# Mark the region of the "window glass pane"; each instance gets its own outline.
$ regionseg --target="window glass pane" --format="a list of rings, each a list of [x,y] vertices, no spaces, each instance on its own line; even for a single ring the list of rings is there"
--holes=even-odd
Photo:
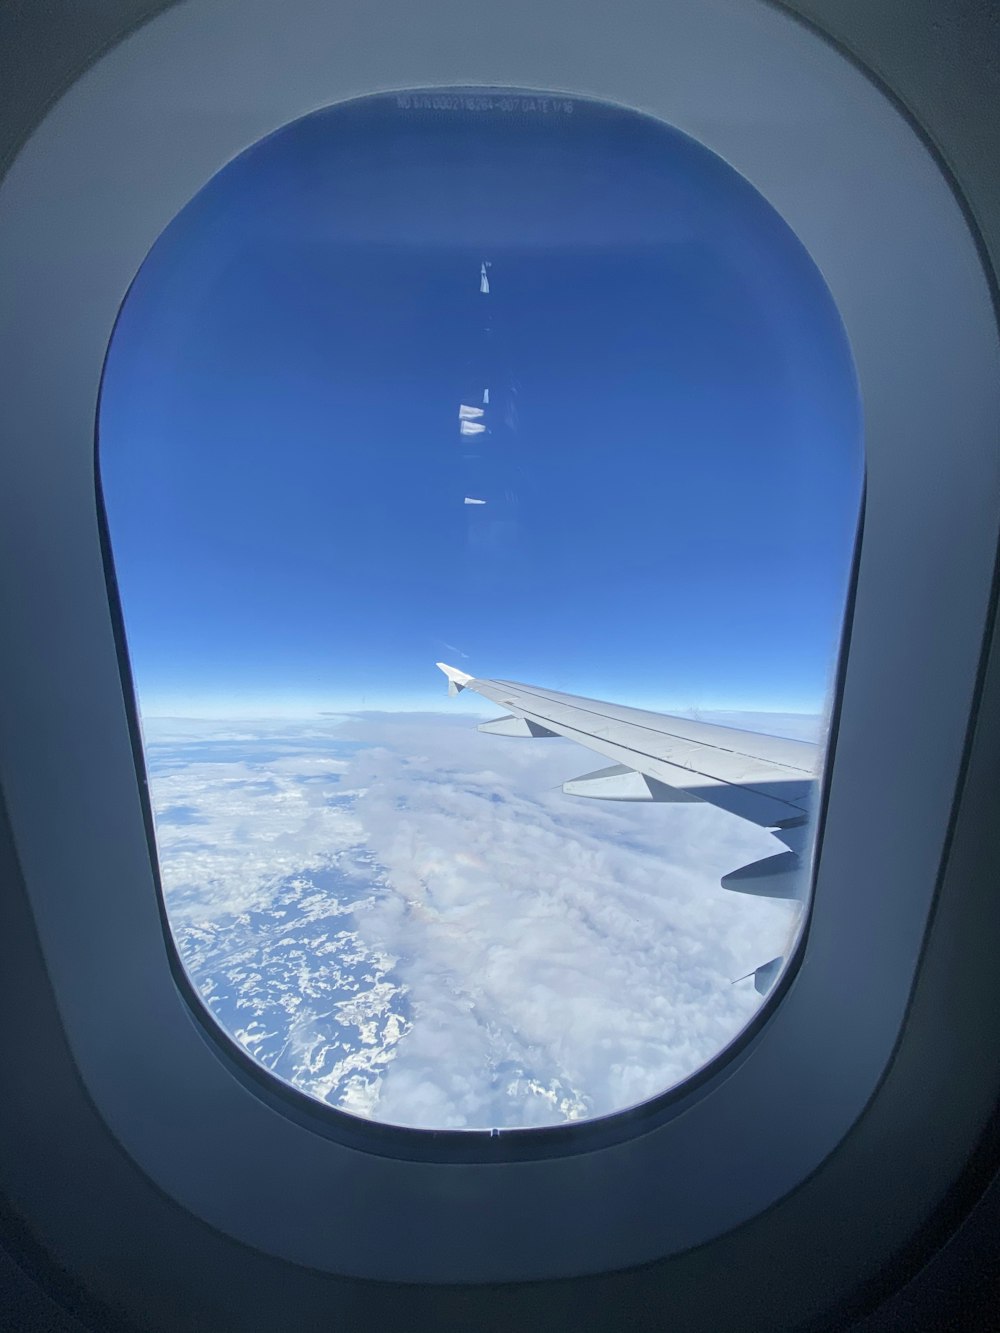
[[[215,175],[159,238],[126,298],[108,355],[99,418],[100,474],[141,719],[166,911],[184,967],[216,1020],[270,1072],[339,1109],[388,1122],[434,1128],[530,1126],[607,1114],[664,1092],[716,1056],[752,1019],[802,927],[824,732],[849,580],[863,472],[859,399],[846,335],[820,273],[781,217],[735,170],[690,138],[632,111],[562,96],[464,90],[374,97],[316,112],[258,143]],[[665,720],[547,697],[550,690],[673,717]],[[450,700],[435,661],[480,680]],[[563,782],[610,768],[596,780],[562,790]],[[498,680],[541,687],[529,697]]]

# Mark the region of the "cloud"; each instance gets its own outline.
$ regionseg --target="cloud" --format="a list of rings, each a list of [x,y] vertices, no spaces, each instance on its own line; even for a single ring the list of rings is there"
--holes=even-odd
[[[546,1120],[612,1111],[650,1096],[690,1074],[736,1035],[759,1003],[750,983],[734,988],[730,979],[781,952],[794,908],[728,893],[718,885],[722,873],[777,849],[771,836],[709,806],[635,806],[571,800],[552,788],[588,756],[568,742],[505,742],[470,730],[434,732],[421,725],[369,724],[362,735],[393,743],[357,752],[346,778],[362,791],[354,808],[373,854],[385,871],[389,893],[374,906],[366,927],[399,961],[415,1024],[383,1084],[379,1118],[414,1120],[421,1100],[439,1121],[445,1103],[453,1123],[509,1125],[512,1113]]]
[[[706,805],[633,805],[572,799],[552,788],[588,767],[593,756],[564,740],[517,741],[481,735],[467,717],[367,714],[278,738],[164,743],[150,752],[167,907],[190,971],[218,1016],[270,1069],[337,1106],[388,1122],[429,1127],[484,1127],[550,1123],[622,1109],[672,1086],[710,1059],[739,1032],[760,1002],[749,980],[733,987],[731,980],[784,950],[795,908],[722,890],[720,875],[780,848],[767,833]]]

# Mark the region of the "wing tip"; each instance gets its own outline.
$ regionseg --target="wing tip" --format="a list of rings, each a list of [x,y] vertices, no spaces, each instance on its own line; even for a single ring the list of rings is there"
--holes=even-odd
[[[466,687],[475,677],[443,662],[434,663],[444,674],[447,678],[449,683],[449,694],[453,697]]]

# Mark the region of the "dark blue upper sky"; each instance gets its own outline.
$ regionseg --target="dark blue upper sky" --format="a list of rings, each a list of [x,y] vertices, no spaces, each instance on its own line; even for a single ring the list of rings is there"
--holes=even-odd
[[[267,138],[224,168],[172,223],[151,252],[126,299],[108,356],[99,423],[101,475],[138,694],[145,711],[227,712],[441,703],[437,657],[477,672],[655,706],[820,708],[839,636],[862,479],[860,410],[847,341],[823,280],[789,228],[741,176],[693,141],[637,114],[585,102],[485,95],[473,110],[460,98],[374,98],[319,112]],[[486,434],[460,436],[459,404],[483,406]],[[491,291],[479,290],[485,260]]]

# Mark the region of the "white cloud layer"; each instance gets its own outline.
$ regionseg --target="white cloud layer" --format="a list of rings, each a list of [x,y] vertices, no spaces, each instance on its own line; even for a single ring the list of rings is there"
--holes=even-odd
[[[267,1068],[333,1105],[387,1122],[426,1127],[505,1127],[558,1122],[620,1110],[674,1085],[710,1059],[738,1033],[761,1003],[751,983],[730,981],[784,951],[796,911],[791,905],[726,892],[718,883],[723,873],[781,849],[769,834],[707,805],[632,805],[567,798],[557,786],[593,765],[591,754],[563,740],[510,740],[479,734],[470,719],[429,714],[373,714],[292,727],[146,729],[162,876],[170,920],[192,977],[218,1018]]]

